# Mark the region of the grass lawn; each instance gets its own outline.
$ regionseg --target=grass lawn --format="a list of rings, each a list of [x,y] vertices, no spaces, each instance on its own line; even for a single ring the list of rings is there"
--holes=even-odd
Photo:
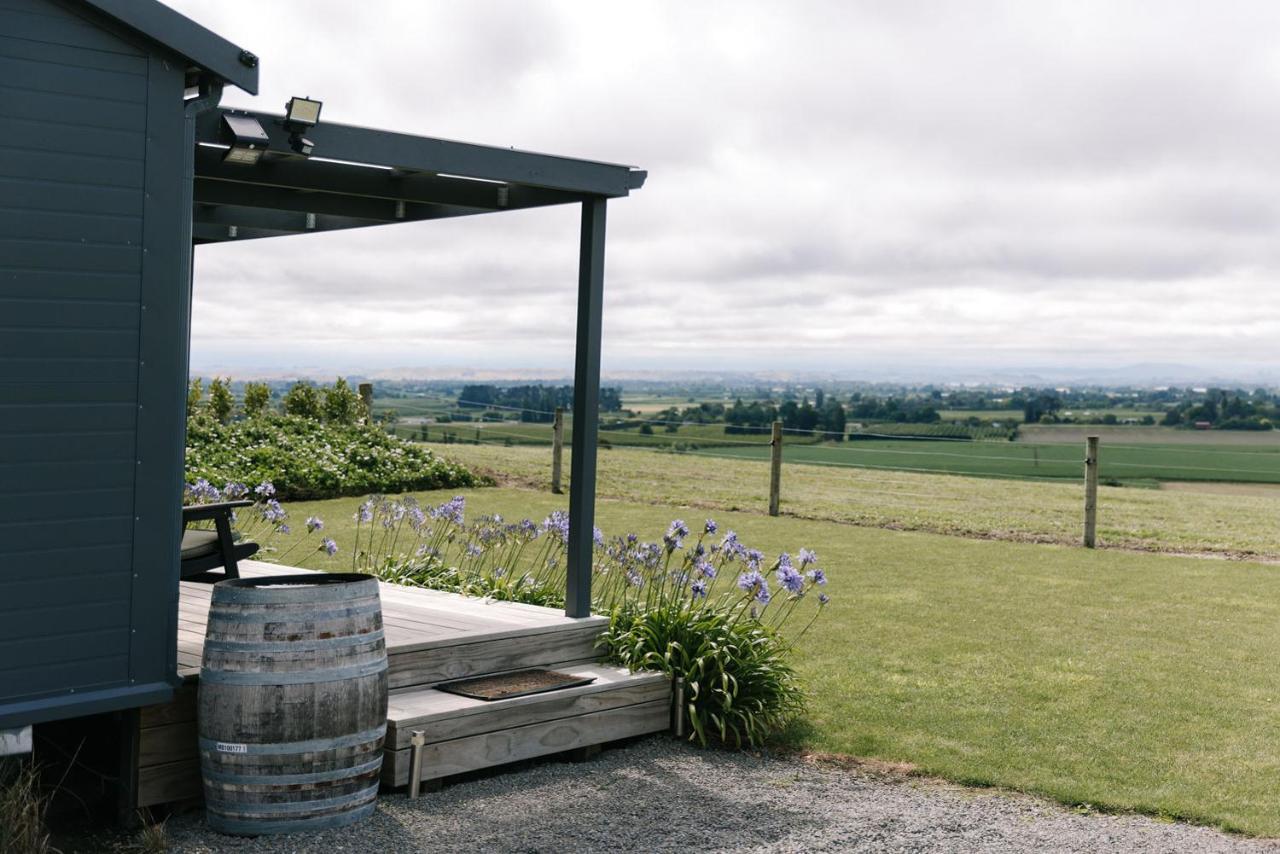
[[[948,537],[716,509],[709,511],[660,496],[660,504],[604,499],[598,505],[598,523],[608,534],[633,531],[655,539],[674,515],[695,523],[710,514],[753,546],[772,552],[812,546],[830,573],[833,603],[799,647],[798,663],[811,693],[810,719],[786,738],[796,748],[913,763],[920,771],[967,783],[1000,785],[1107,809],[1144,811],[1261,835],[1280,835],[1280,665],[1280,566]],[[469,512],[539,519],[566,498],[523,488],[468,490]],[[319,514],[344,551],[331,562],[308,560],[309,565],[346,568],[356,499],[288,504],[293,519]],[[688,481],[687,495],[717,495],[721,486]],[[687,473],[657,472],[673,491]],[[425,494],[421,499],[436,504],[449,494]]]
[[[788,465],[782,474],[782,510],[789,516],[973,537],[1075,544],[1082,534],[1082,484],[989,479],[810,465]],[[1197,552],[1280,558],[1280,496],[1202,494],[1151,489],[1101,487],[1099,501],[1099,539],[1103,545],[1156,551]],[[712,510],[762,510],[768,505],[768,462],[615,448],[599,453],[598,495],[640,503],[698,506]],[[435,444],[434,449],[466,465],[486,470],[514,484],[544,486],[550,479],[550,450],[543,448]],[[568,474],[570,455],[566,449],[564,471]]]

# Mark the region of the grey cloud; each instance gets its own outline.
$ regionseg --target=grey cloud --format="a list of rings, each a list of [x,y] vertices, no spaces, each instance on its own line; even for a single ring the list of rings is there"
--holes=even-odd
[[[1274,50],[1280,6],[1264,2],[1041,2],[585,3],[349,3],[275,0],[254,10],[208,0],[173,0],[175,7],[262,55],[264,96],[231,95],[226,102],[276,110],[291,93],[322,97],[327,119],[641,165],[652,172],[646,188],[610,208],[606,362],[621,368],[688,358],[686,367],[783,361],[851,365],[936,353],[938,358],[1115,358],[1272,361],[1280,299],[1269,285],[1280,273],[1280,57]],[[198,250],[195,359],[214,362],[227,351],[324,353],[327,340],[359,342],[342,351],[379,364],[406,364],[405,353],[447,363],[570,362],[576,273],[576,211],[543,210]],[[1107,307],[1107,317],[1080,324],[1090,301]],[[226,339],[227,328],[249,329],[240,343]]]

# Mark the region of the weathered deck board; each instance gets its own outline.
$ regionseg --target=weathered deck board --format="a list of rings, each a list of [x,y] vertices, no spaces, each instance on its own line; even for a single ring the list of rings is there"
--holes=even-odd
[[[558,610],[516,603],[490,601],[419,588],[401,587],[384,583],[379,585],[389,660],[393,674],[401,664],[413,673],[393,685],[414,684],[415,674],[441,672],[427,663],[438,657],[428,654],[401,659],[403,655],[477,643],[511,639],[515,647],[522,639],[545,634],[556,635],[569,630],[579,638],[593,630],[599,632],[607,623],[606,617],[567,618]],[[208,583],[182,582],[179,605],[178,669],[181,676],[188,678],[197,676],[211,592]],[[248,577],[309,572],[304,570],[253,561],[240,562],[241,576]],[[574,651],[558,656],[555,660],[571,660],[590,657],[590,650],[582,655],[583,644],[550,637],[542,639],[549,645]],[[455,678],[470,671],[455,671],[456,675],[445,674],[435,679]]]
[[[510,763],[664,730],[669,725],[670,699],[660,699],[581,715],[534,723],[503,730],[425,745],[423,757],[423,780],[438,779],[503,764]],[[385,753],[382,774],[383,784],[390,786],[405,786],[409,781],[409,749]]]
[[[630,674],[625,669],[593,664],[556,669],[582,676],[591,676],[596,680],[591,684],[544,693],[488,702],[428,688],[421,688],[392,695],[388,707],[387,749],[395,751],[409,748],[412,730],[423,730],[429,742],[445,741],[530,724],[659,700],[670,700],[670,681],[661,673]]]

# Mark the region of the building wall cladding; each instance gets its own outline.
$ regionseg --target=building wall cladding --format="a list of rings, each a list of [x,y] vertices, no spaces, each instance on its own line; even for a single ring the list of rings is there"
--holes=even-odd
[[[176,243],[181,230],[155,215],[159,205],[171,205],[169,220],[178,220],[182,118],[182,70],[119,31],[56,0],[0,0],[0,726],[134,705],[127,695],[158,690],[166,680],[167,589],[176,589],[176,518],[175,465],[180,466],[181,420],[172,439],[174,414],[146,413],[144,403],[173,406],[178,372],[185,376],[188,288]],[[174,148],[169,157],[154,156],[161,142]],[[162,360],[149,375],[147,356]]]

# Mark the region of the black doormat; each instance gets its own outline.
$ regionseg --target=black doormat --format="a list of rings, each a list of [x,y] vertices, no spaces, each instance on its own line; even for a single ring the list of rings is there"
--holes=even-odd
[[[536,668],[498,675],[481,677],[438,684],[434,687],[439,690],[485,701],[492,701],[546,692],[589,684],[595,681],[594,676],[583,676]]]

